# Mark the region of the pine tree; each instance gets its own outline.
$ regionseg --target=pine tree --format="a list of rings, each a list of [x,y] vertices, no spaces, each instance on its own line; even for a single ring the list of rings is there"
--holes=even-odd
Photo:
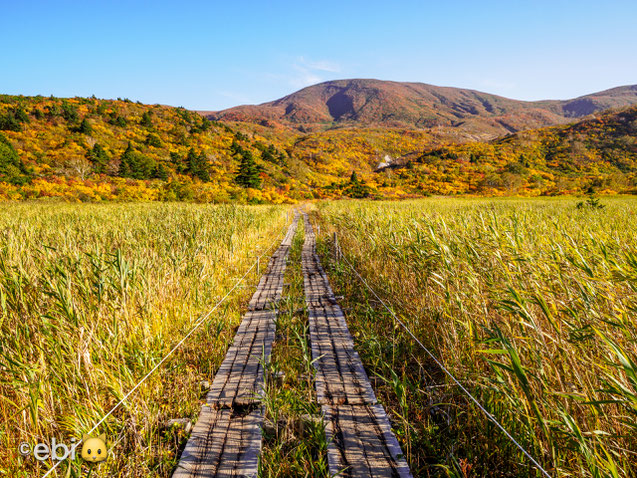
[[[14,114],[11,112],[9,112],[4,115],[0,117],[0,130],[3,130],[19,132],[22,131],[22,126],[19,120],[15,118]]]
[[[92,127],[88,120],[84,117],[76,131],[83,134],[87,134],[87,135],[92,133]]]
[[[108,155],[102,146],[98,143],[96,143],[93,148],[87,151],[86,158],[93,164],[94,168],[97,173],[103,173],[106,165],[110,159]]]
[[[156,178],[167,182],[169,175],[168,171],[164,165],[160,163],[155,169],[154,176]]]
[[[124,152],[120,158],[119,176],[125,177],[129,177],[131,174],[131,164],[133,160],[134,151],[133,150],[132,145],[129,141],[127,148]]]
[[[16,151],[8,140],[0,133],[0,182],[6,182],[17,185],[21,185],[30,181],[30,173],[24,164],[20,159]]]
[[[151,133],[147,136],[146,140],[146,144],[153,147],[160,148],[162,145],[160,138],[155,134]]]
[[[174,165],[175,169],[175,171],[179,174],[184,174],[187,168],[184,162],[184,158],[176,152],[172,151],[171,153],[170,151],[170,160],[173,165]]]
[[[230,146],[230,150],[232,155],[243,155],[245,150],[243,148],[234,138]]]
[[[145,127],[152,127],[152,120],[150,115],[148,111],[145,111],[142,116],[140,124]]]
[[[191,175],[195,175],[198,169],[198,157],[193,147],[188,152],[185,160],[186,164],[186,173]]]
[[[344,190],[345,194],[350,197],[355,198],[362,198],[369,197],[371,191],[370,187],[365,184],[365,182],[360,180],[357,175],[355,171],[353,171],[350,177],[349,183]]]
[[[205,182],[210,181],[210,172],[209,165],[205,155],[202,151],[198,156],[195,152],[193,147],[192,149],[191,147],[186,158],[186,163],[187,167],[186,172],[191,175],[200,179],[200,180]]]
[[[120,159],[119,176],[128,177],[136,179],[150,179],[154,176],[157,166],[155,161],[135,151],[130,142]]]
[[[199,179],[205,182],[210,181],[210,170],[206,155],[202,152],[198,155],[195,153],[194,148],[191,148],[188,153],[186,157],[186,168],[185,172],[190,175]]]
[[[272,144],[268,146],[269,147],[263,149],[262,154],[261,156],[262,160],[277,164],[279,161],[277,157],[278,153],[278,152]]]
[[[244,188],[253,188],[258,189],[261,185],[261,179],[259,175],[259,168],[251,152],[249,151],[244,151],[242,157],[238,172],[235,181]]]
[[[16,107],[9,109],[5,115],[0,117],[0,130],[6,130],[13,131],[17,132],[22,131],[22,124],[31,122],[29,117],[22,107],[18,105]]]
[[[62,116],[70,123],[77,123],[79,119],[79,115],[76,107],[72,105],[65,100],[62,103]]]
[[[17,106],[13,109],[13,113],[15,117],[19,122],[24,123],[28,123],[30,122],[30,118],[21,106]]]
[[[201,180],[205,182],[210,181],[210,169],[209,164],[205,155],[202,151],[198,157],[198,170],[196,176]]]

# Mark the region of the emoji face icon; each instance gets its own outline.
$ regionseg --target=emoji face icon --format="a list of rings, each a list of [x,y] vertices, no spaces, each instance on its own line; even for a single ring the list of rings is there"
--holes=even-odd
[[[98,437],[91,437],[87,435],[83,435],[83,444],[81,452],[81,455],[84,460],[88,462],[95,463],[105,460],[107,456],[106,439],[106,435],[104,433]]]

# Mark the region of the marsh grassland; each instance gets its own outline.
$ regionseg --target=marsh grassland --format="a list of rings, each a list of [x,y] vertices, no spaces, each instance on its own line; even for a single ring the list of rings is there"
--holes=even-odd
[[[280,242],[287,219],[287,209],[280,206],[219,206],[144,203],[95,205],[33,204],[0,203],[0,474],[16,477],[41,477],[52,464],[18,454],[18,443],[67,442],[92,428],[190,329],[200,316],[209,311],[267,248]],[[196,418],[200,405],[200,381],[209,381],[223,358],[257,278],[256,267],[222,305],[98,430],[107,434],[111,452],[108,460],[91,470],[91,476],[169,476],[176,462],[178,450],[187,437],[180,427],[165,428],[165,422],[173,418]],[[71,467],[66,460],[51,476],[87,476],[88,467],[78,459]],[[260,264],[262,273],[268,256]]]
[[[600,201],[604,207],[577,207],[577,198],[500,199],[438,198],[401,202],[348,201],[318,202],[312,206],[312,219],[320,228],[318,250],[344,310],[357,347],[380,401],[385,406],[414,476],[538,477],[538,471],[435,364],[356,277],[345,260],[350,261],[387,304],[467,388],[554,477],[637,477],[637,199],[610,196]],[[50,476],[170,477],[188,433],[180,426],[165,427],[168,419],[197,417],[204,392],[200,382],[211,381],[224,356],[269,254],[281,240],[291,209],[286,206],[227,206],[139,203],[92,205],[0,203],[0,474],[18,477],[42,476],[52,464],[18,454],[19,442],[68,442],[94,426],[233,286],[263,252],[261,263],[208,319],[100,428],[112,450],[106,463],[90,468],[79,460],[63,462]],[[315,396],[299,257],[303,234],[300,229],[293,244],[264,400],[266,415],[260,477],[326,476],[325,439]],[[334,255],[334,232],[346,260]]]
[[[377,393],[390,414],[415,476],[539,476],[522,454],[482,414],[414,342],[357,279],[345,262],[334,259],[332,240],[335,231],[345,256],[416,335],[553,476],[606,477],[637,477],[637,200],[633,198],[604,198],[605,208],[577,207],[578,198],[515,199],[430,199],[406,202],[344,202],[318,203],[314,218],[321,224],[322,242],[320,249],[330,276],[350,313],[346,316],[367,371],[375,380]]]

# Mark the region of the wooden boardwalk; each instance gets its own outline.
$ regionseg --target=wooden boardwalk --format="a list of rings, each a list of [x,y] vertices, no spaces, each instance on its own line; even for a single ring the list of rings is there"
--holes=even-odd
[[[291,245],[298,223],[298,216],[296,216],[280,246],[272,256],[269,264],[249,304],[249,311],[245,314],[233,341],[215,377],[197,422],[183,452],[173,477],[181,478],[196,477],[231,477],[256,478],[258,469],[258,457],[261,447],[261,431],[264,413],[260,401],[264,383],[264,364],[268,363],[275,334],[276,305],[282,294],[284,273]]]
[[[263,420],[263,410],[259,408],[248,411],[237,411],[230,409],[217,409],[204,405],[190,438],[181,456],[177,469],[173,475],[174,478],[209,477],[256,477],[258,468],[258,456],[261,446],[261,428]]]
[[[316,239],[308,217],[304,214],[305,238],[302,255],[302,264],[312,352],[316,373],[315,385],[319,402],[322,406],[328,442],[328,461],[331,474],[347,477],[385,477],[410,478],[411,474],[382,406],[378,404],[372,388],[354,345],[342,311],[338,304],[315,250]]]

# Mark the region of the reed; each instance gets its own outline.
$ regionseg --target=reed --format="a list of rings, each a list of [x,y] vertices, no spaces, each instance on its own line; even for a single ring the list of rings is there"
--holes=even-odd
[[[431,199],[403,202],[342,201],[317,204],[315,217],[321,226],[320,250],[329,267],[328,272],[351,310],[347,317],[366,367],[377,379],[377,392],[394,418],[394,425],[415,476],[540,476],[514,446],[474,407],[366,290],[347,266],[333,257],[331,243],[335,231],[344,254],[425,345],[431,349],[525,447],[556,477],[637,477],[637,201],[633,198],[604,198],[605,209],[578,208],[576,198],[504,199]]]
[[[277,246],[287,221],[287,208],[280,206],[229,206],[139,203],[98,205],[28,204],[0,204],[0,472],[17,477],[41,476],[51,465],[50,461],[42,463],[18,453],[18,442],[67,442],[87,431],[143,377],[188,332],[200,316],[210,310],[270,245]],[[168,418],[197,418],[201,399],[200,381],[210,380],[224,356],[244,307],[257,280],[256,267],[243,284],[98,430],[107,434],[110,450],[109,460],[91,469],[91,476],[170,476],[177,459],[178,450],[187,437],[184,429],[164,427]],[[65,462],[49,476],[85,476],[88,467],[79,460]]]

